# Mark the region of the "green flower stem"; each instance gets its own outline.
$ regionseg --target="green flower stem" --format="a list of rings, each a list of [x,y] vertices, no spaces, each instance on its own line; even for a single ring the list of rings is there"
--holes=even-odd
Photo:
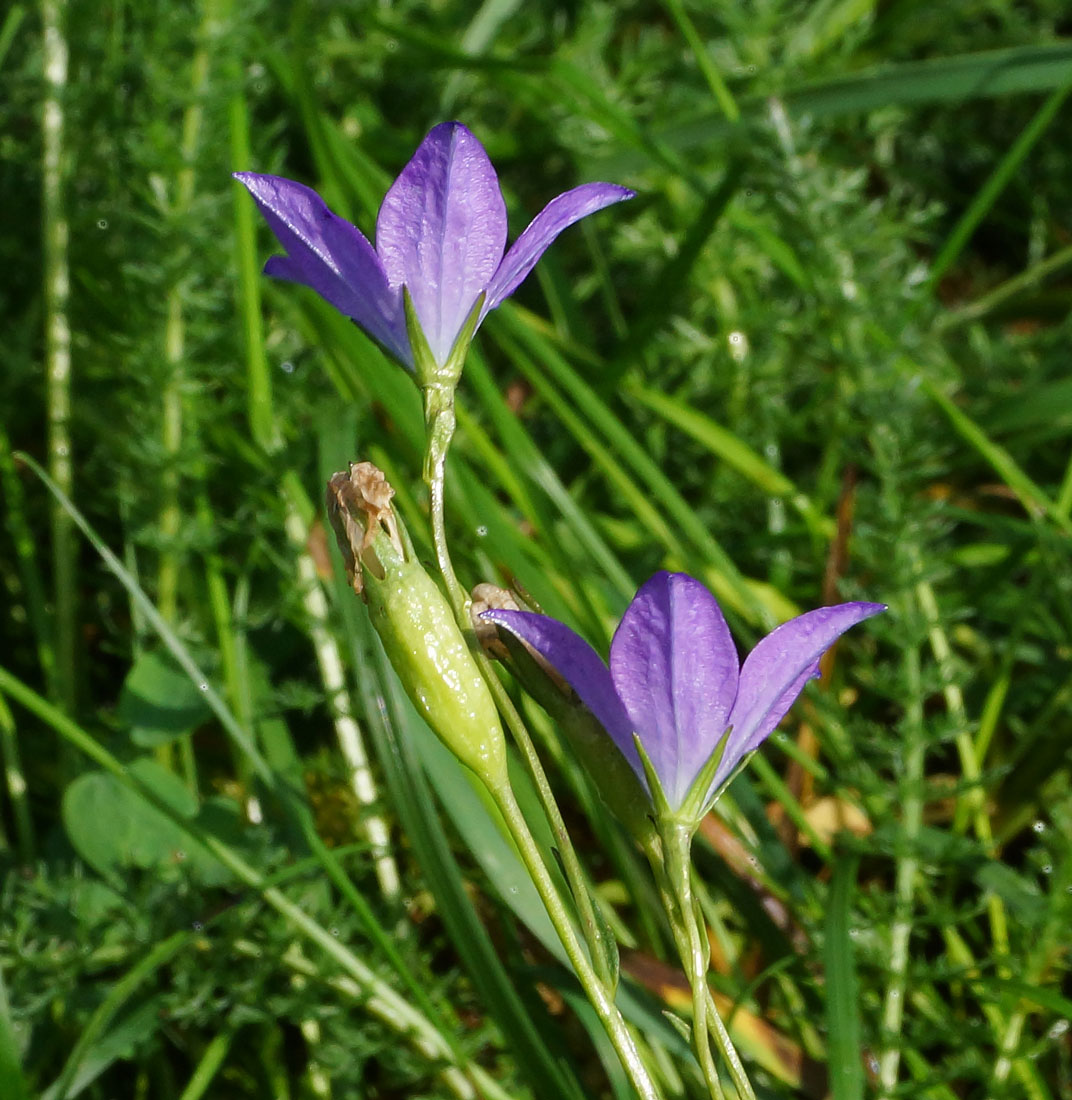
[[[613,1003],[612,980],[596,972],[575,933],[567,911],[510,789],[492,791],[577,975],[640,1096],[650,1099],[658,1095],[622,1018]],[[523,755],[553,831],[562,863],[581,921],[592,959],[603,960],[607,954],[601,923],[597,919],[581,866],[530,736],[507,691],[481,649],[473,645],[473,655],[499,709]],[[446,537],[444,487],[446,458],[456,425],[453,384],[431,383],[423,388],[428,443],[423,472],[429,491],[432,530],[437,562],[461,629],[468,638],[473,634],[469,615],[470,599],[454,572]]]
[[[433,382],[423,389],[427,443],[423,474],[430,496],[430,508],[433,538],[438,568],[447,587],[449,598],[464,632],[468,627],[468,596],[458,580],[453,568],[445,534],[445,462],[456,425],[454,409],[454,386]]]
[[[544,904],[576,975],[595,1010],[634,1088],[643,1100],[658,1100],[659,1094],[622,1017],[610,993],[595,971],[578,937],[521,810],[509,787],[491,792],[505,820],[528,872]]]
[[[709,1035],[728,1068],[738,1095],[746,1100],[755,1100],[755,1095],[743,1065],[719,1013],[707,981],[709,950],[692,889],[691,836],[683,827],[664,833],[664,851],[653,845],[645,847],[665,909],[669,918],[679,956],[693,991],[694,1022],[693,1041],[702,1070],[715,1100],[725,1096],[710,1060]]]
[[[604,980],[614,982],[603,963],[610,953],[610,945],[604,943],[604,922],[598,920],[582,868],[537,752],[523,720],[483,650],[474,644],[472,651],[479,669],[491,692],[497,707],[521,752],[527,769],[536,787],[545,814],[551,826],[566,878],[577,908],[586,942]],[[437,562],[460,627],[467,638],[471,638],[470,599],[454,571],[445,532],[445,461],[456,426],[453,384],[433,383],[424,388],[425,419],[428,441],[423,474],[429,490],[432,531]]]
[[[709,964],[709,946],[705,952],[695,914],[695,905],[691,889],[690,857],[691,835],[686,827],[678,826],[663,833],[667,872],[668,910],[680,956],[692,990],[694,1019],[692,1033],[693,1045],[712,1099],[723,1100],[725,1096],[711,1052],[708,1023],[707,973]]]
[[[922,823],[922,798],[925,745],[920,653],[918,647],[908,647],[904,656],[905,683],[907,687],[905,719],[906,763],[901,799],[903,808],[904,850],[898,855],[895,885],[895,910],[890,939],[889,980],[884,998],[882,1015],[884,1047],[879,1056],[879,1098],[891,1098],[897,1087],[901,1053],[901,1038],[909,956],[908,948],[913,926],[916,883],[919,873],[919,864],[915,852]]]

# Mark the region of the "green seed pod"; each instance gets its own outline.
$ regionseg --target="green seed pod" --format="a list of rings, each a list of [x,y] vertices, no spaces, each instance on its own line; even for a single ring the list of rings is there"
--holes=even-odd
[[[493,700],[443,594],[418,561],[407,533],[390,506],[393,491],[380,470],[370,463],[352,464],[349,473],[335,473],[328,483],[328,511],[353,589],[364,598],[372,621],[399,679],[418,711],[444,744],[494,791],[507,784],[505,740]]]

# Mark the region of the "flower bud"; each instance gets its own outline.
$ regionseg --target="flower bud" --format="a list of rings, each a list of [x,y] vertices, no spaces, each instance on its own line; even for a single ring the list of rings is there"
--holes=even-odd
[[[595,716],[586,708],[566,681],[536,650],[511,633],[480,617],[488,609],[522,610],[512,593],[485,582],[473,588],[471,612],[479,641],[488,655],[503,662],[530,696],[544,708],[564,734],[576,757],[588,773],[604,803],[642,845],[651,842],[655,833],[649,798],[634,770]]]
[[[423,718],[447,747],[494,791],[507,783],[505,740],[491,696],[444,596],[417,559],[408,535],[390,504],[394,492],[379,469],[368,462],[351,465],[349,473],[337,473],[328,481],[327,511],[338,542],[352,587],[366,602],[373,625],[406,692]]]

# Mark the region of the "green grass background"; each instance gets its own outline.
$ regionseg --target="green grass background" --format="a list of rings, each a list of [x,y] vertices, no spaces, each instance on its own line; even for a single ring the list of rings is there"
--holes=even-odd
[[[312,293],[259,276],[274,243],[229,173],[243,168],[300,178],[371,235],[381,195],[432,124],[458,117],[482,139],[499,171],[515,233],[558,191],[594,178],[630,185],[639,196],[568,231],[478,337],[460,391],[460,428],[448,474],[448,522],[462,582],[515,579],[601,647],[635,588],[657,568],[687,569],[715,590],[743,647],[795,611],[852,597],[887,601],[891,611],[845,638],[829,671],[727,795],[697,841],[717,995],[762,1097],[1072,1098],[1070,704],[1072,700],[1072,384],[1069,377],[1072,23],[1059,0],[644,2],[125,2],[40,3],[0,14],[0,600],[0,1095],[6,1098],[628,1097],[628,1086],[562,961],[530,886],[473,786],[409,709],[327,544],[319,501],[327,475],[358,457],[384,466],[413,535],[429,557],[419,401],[410,379]],[[703,1095],[690,1053],[663,1011],[688,1015],[669,937],[641,862],[537,707],[526,706],[586,867],[623,951],[622,1006],[669,1098]],[[44,466],[92,529],[86,538],[28,461]]]

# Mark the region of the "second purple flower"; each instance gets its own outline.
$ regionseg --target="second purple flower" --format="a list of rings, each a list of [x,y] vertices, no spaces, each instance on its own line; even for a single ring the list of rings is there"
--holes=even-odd
[[[730,778],[739,763],[771,734],[811,678],[819,675],[818,659],[846,629],[886,609],[883,604],[855,602],[817,609],[784,623],[760,641],[742,664],[717,601],[701,582],[683,573],[658,572],[642,586],[626,610],[610,646],[609,668],[589,644],[564,624],[543,615],[520,611],[488,610],[481,616],[508,630],[543,656],[569,684],[611,737],[645,786],[647,782],[634,741],[635,732],[655,771],[671,810],[680,808],[702,768],[729,729],[727,742],[707,796],[712,796]]]
[[[634,191],[609,183],[587,183],[553,198],[506,251],[507,212],[496,174],[483,146],[463,124],[451,122],[433,127],[387,193],[377,217],[375,248],[355,226],[332,212],[311,188],[280,177],[244,172],[234,175],[250,192],[286,254],[269,259],[265,273],[307,286],[349,317],[408,369],[414,369],[415,359],[406,328],[402,289],[407,288],[419,323],[437,366],[444,366],[480,294],[485,294],[476,323],[513,293],[560,232],[578,220],[609,205],[633,197]]]

